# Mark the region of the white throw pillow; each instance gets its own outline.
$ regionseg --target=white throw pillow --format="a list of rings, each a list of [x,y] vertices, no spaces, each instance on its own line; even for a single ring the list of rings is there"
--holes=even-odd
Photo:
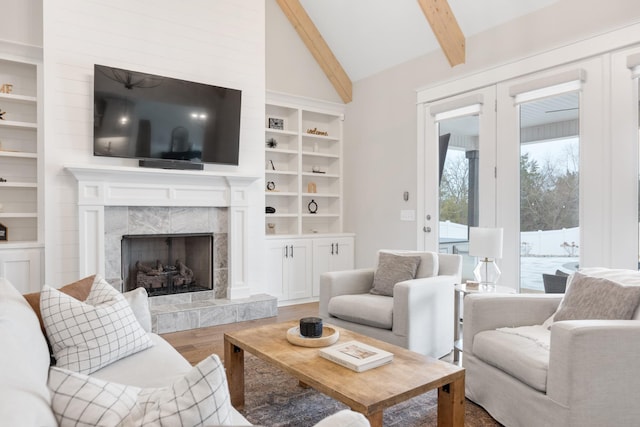
[[[214,354],[203,360],[170,387],[147,389],[112,383],[82,374],[55,367],[50,368],[48,385],[52,395],[52,407],[60,427],[82,425],[175,426],[230,425],[232,421],[232,413],[229,393],[224,368],[218,356]]]
[[[122,294],[102,279],[95,281],[85,302],[80,301],[55,289],[45,285],[41,293],[40,300],[41,313],[46,332],[58,367],[88,374],[122,358],[143,350],[153,345],[152,341],[137,320],[131,308]]]
[[[124,293],[123,295],[129,304],[136,318],[142,327],[147,332],[152,332],[152,323],[147,291],[142,286],[135,289]]]

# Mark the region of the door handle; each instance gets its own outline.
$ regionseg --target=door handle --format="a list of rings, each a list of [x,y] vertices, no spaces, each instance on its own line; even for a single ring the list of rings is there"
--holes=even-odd
[[[286,245],[285,248],[285,258],[288,258],[288,245]]]
[[[423,229],[424,232],[429,233],[431,232],[431,227],[424,226]]]
[[[335,254],[338,255],[339,253],[339,245],[340,244],[336,243],[336,249]]]
[[[294,247],[295,246],[291,245],[291,258],[295,257],[294,256]]]
[[[331,246],[331,255],[334,255],[334,243],[332,243]]]

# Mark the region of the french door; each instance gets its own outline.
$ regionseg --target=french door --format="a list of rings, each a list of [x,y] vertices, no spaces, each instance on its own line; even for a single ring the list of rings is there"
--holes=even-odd
[[[610,225],[601,220],[609,216],[610,202],[606,189],[610,185],[609,166],[606,147],[603,143],[606,101],[603,89],[603,69],[607,58],[597,58],[497,84],[497,138],[499,147],[497,151],[497,223],[504,228],[503,257],[500,264],[503,274],[501,283],[524,292],[544,292],[542,274],[570,273],[582,266],[604,265],[609,262],[607,244]]]
[[[464,254],[468,226],[499,227],[504,229],[503,258],[497,261],[502,271],[500,285],[542,293],[542,273],[560,270],[570,272],[579,266],[610,265],[612,251],[609,233],[616,227],[602,219],[611,217],[611,194],[605,190],[612,185],[612,170],[609,145],[604,143],[608,102],[603,81],[609,58],[599,57],[505,81],[481,89],[418,105],[418,152],[420,159],[418,189],[423,198],[418,203],[418,210],[422,215],[417,224],[418,248]],[[462,279],[468,279],[475,260],[466,256]],[[523,254],[535,256],[524,268]],[[546,174],[538,174],[542,168]]]
[[[423,162],[423,167],[419,167],[422,201],[424,205],[417,210],[424,213],[418,224],[418,247],[428,250],[463,254],[463,276],[471,279],[475,261],[468,256],[468,230],[469,226],[492,225],[495,221],[495,163],[496,159],[495,142],[495,87],[489,87],[453,97],[441,102],[434,102],[419,107],[419,115],[425,143],[419,145],[418,150]]]

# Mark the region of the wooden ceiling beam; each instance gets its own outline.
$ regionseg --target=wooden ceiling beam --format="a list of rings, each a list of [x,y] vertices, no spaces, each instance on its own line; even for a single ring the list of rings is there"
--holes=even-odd
[[[277,0],[278,4],[301,38],[310,52],[318,63],[340,96],[344,103],[348,103],[352,101],[352,82],[310,18],[299,1],[300,0]]]
[[[452,67],[461,64],[465,62],[465,36],[460,28],[447,0],[417,0],[432,29],[448,61]]]

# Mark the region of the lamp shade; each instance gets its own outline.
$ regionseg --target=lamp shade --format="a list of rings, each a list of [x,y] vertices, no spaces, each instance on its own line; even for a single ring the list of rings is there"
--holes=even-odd
[[[498,228],[470,227],[469,234],[469,255],[479,257],[497,259],[502,257],[503,237],[503,228]]]

